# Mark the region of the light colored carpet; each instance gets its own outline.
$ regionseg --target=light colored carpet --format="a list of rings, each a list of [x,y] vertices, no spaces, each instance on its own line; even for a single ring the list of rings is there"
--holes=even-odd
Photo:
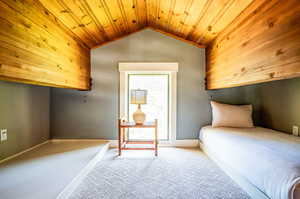
[[[86,177],[72,194],[69,199],[150,199],[249,199],[250,197],[204,154],[199,149],[161,148],[159,151],[159,156],[155,159],[153,152],[137,151],[127,151],[123,153],[122,157],[118,157],[115,149],[109,150],[104,158]]]
[[[0,199],[55,199],[57,196],[78,174],[103,148],[108,142],[94,141],[60,141],[62,142],[47,143],[6,162],[0,164]]]

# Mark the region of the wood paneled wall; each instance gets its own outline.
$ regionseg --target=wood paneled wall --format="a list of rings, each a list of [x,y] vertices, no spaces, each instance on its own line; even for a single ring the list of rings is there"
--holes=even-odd
[[[245,85],[256,83],[296,77],[300,76],[300,0],[255,0],[249,7],[226,28],[216,38],[207,49],[207,89],[215,89]]]
[[[231,87],[300,76],[300,0],[184,0],[180,1],[170,0],[159,1],[155,0],[26,0],[0,0],[0,79],[33,84],[84,90],[90,89],[90,49],[107,43],[147,27],[180,40],[201,47],[209,46],[207,52],[207,89],[213,89]]]
[[[90,54],[90,50],[148,27],[167,35],[196,46],[203,48],[211,41],[247,7],[254,0],[165,0],[161,1],[155,0],[0,0],[0,79],[34,84],[86,90],[90,88]]]
[[[6,80],[39,85],[44,85],[56,87],[71,88],[86,90],[90,88],[90,50],[77,36],[63,25],[44,7],[37,0],[0,0],[0,80]]]

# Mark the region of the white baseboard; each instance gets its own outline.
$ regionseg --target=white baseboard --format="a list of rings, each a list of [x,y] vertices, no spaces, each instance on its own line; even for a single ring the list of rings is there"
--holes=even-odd
[[[57,138],[49,140],[49,141],[53,143],[64,142],[77,142],[79,141],[82,142],[80,141],[85,142],[108,142],[108,140],[102,139],[55,139]]]
[[[160,147],[188,147],[186,148],[192,147],[190,148],[194,147],[198,147],[199,145],[199,140],[197,139],[187,139],[183,140],[176,140],[174,143],[170,142],[163,142],[163,141],[160,143],[159,144]],[[114,148],[118,147],[118,140],[108,140],[110,143],[110,147]]]
[[[36,148],[37,148],[49,142],[51,140],[47,140],[47,141],[41,143],[27,149],[13,155],[6,158],[2,160],[0,160],[0,164],[7,161],[17,157]]]
[[[178,147],[198,147],[199,145],[199,140],[197,139],[187,139],[183,140],[176,140],[175,143],[175,145],[173,146]]]

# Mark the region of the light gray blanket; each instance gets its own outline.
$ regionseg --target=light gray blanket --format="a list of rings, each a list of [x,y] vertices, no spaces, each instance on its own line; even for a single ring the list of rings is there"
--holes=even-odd
[[[295,186],[300,183],[300,137],[297,137],[261,127],[249,128],[227,128],[223,127],[217,128],[213,128],[210,126],[206,126],[201,129],[200,134],[200,140],[210,152],[211,151],[216,158],[234,169],[249,180],[253,184],[272,199],[291,199],[293,198]]]

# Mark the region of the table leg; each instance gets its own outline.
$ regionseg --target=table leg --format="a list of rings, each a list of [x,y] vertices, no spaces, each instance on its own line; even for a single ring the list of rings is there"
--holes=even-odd
[[[122,143],[121,142],[122,137],[121,133],[122,135],[121,130],[122,132],[121,125],[121,121],[119,118],[118,129],[118,144],[119,156],[121,156],[121,145]]]
[[[157,124],[157,118],[155,121],[155,156],[159,155],[158,154],[158,139]]]
[[[125,133],[126,135],[126,129],[124,127],[122,133],[122,139],[123,137],[121,145],[122,143],[122,146],[125,141],[126,143]]]

